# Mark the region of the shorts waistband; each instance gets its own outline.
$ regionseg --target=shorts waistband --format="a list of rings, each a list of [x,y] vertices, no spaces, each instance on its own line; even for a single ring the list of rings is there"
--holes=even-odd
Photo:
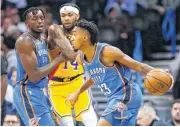
[[[67,78],[64,78],[54,77],[50,80],[61,82],[68,82],[73,80],[82,75],[84,74],[82,73],[80,74],[79,74],[75,76]]]

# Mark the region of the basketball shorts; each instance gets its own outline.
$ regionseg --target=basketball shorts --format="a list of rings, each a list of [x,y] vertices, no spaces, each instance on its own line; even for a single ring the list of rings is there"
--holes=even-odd
[[[80,88],[84,81],[84,76],[79,76],[79,77],[70,82],[62,84],[62,83],[58,85],[57,83],[55,84],[54,85],[53,81],[49,81],[49,86],[48,84],[49,89],[48,91],[51,103],[55,112],[57,115],[57,116],[61,118],[64,117],[72,116],[72,108],[74,109],[75,117],[77,121],[82,121],[80,114],[86,111],[88,111],[89,107],[91,103],[91,99],[89,95],[88,91],[83,92],[79,97],[77,101],[74,106],[73,108],[70,104],[71,103],[66,102],[66,97],[67,99],[68,95],[74,92],[78,89]]]
[[[127,85],[129,86],[126,86],[126,93],[117,96],[117,95],[108,99],[107,106],[102,115],[102,118],[109,122],[113,126],[135,126],[137,114],[138,114],[138,111],[141,106],[142,102],[142,93],[139,86],[133,82],[129,82],[131,83]]]
[[[43,90],[42,90],[38,87],[28,88],[27,85],[16,85],[16,87],[14,89],[13,98],[15,106],[23,122],[26,126],[29,126],[29,121],[31,118],[35,118],[39,120],[38,124],[41,126],[55,126],[55,123],[52,116],[52,112],[48,103],[47,100],[46,96],[44,94]]]

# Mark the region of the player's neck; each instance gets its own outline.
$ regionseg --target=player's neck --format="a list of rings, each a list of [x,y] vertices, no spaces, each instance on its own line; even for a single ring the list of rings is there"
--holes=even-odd
[[[84,46],[81,50],[85,55],[86,57],[86,59],[89,63],[90,62],[93,60],[95,52],[96,52],[96,47],[98,46],[94,45],[89,44],[89,45]]]
[[[29,29],[28,34],[29,34],[36,39],[40,39],[41,33],[30,30]]]
[[[72,33],[72,29],[74,28],[68,29],[67,30],[64,26],[63,28],[65,34],[71,34]]]

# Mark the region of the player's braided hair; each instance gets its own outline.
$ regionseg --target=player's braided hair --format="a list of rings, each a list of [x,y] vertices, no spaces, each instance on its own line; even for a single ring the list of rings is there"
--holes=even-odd
[[[23,17],[24,21],[27,20],[27,17],[30,12],[32,12],[33,15],[38,14],[36,13],[40,10],[43,14],[45,18],[45,12],[44,14],[43,10],[38,7],[30,7],[32,8],[28,8],[23,14]]]
[[[86,19],[80,19],[82,20],[78,20],[75,25],[75,26],[80,27],[87,30],[90,34],[90,40],[93,45],[98,42],[99,30],[96,24],[90,21],[84,20]]]

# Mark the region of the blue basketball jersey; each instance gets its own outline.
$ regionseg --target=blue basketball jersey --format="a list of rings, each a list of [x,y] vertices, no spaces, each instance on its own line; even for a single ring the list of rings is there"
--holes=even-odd
[[[115,96],[119,97],[124,94],[124,90],[125,84],[131,80],[132,74],[129,68],[124,65],[121,65],[117,62],[116,61],[112,67],[107,67],[101,63],[100,58],[103,47],[109,45],[105,43],[97,43],[97,45],[95,53],[93,60],[89,64],[85,59],[84,61],[84,57],[82,54],[82,58],[84,65],[85,71],[87,71],[92,79],[94,80],[95,84],[97,84],[108,98],[117,97]]]
[[[37,57],[37,61],[38,67],[42,67],[48,64],[49,63],[48,50],[46,45],[45,40],[40,41],[42,42],[36,42],[39,40],[34,40],[33,38],[29,36],[29,37],[32,41],[33,45],[34,43],[35,48],[35,52]],[[25,77],[26,72],[23,66],[19,56],[17,52],[16,51],[17,61],[17,85],[21,84],[20,83],[20,81],[22,81]],[[48,77],[46,77],[42,79],[35,83],[32,83],[29,79],[27,83],[28,85],[28,87],[38,87],[42,88],[47,87],[48,81]]]

